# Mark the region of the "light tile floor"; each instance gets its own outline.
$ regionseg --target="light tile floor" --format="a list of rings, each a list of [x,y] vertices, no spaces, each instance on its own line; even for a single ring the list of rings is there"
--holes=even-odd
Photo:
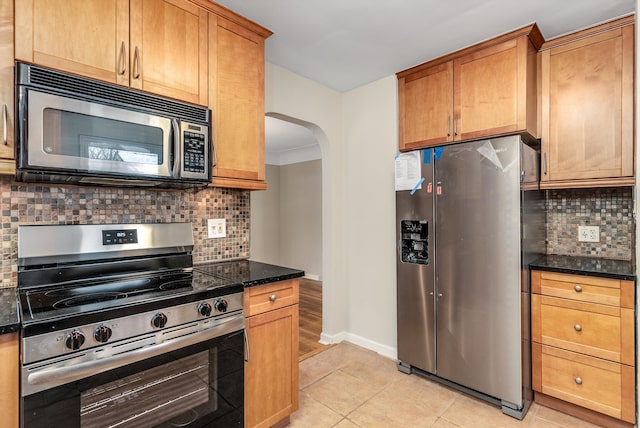
[[[395,362],[378,354],[347,342],[343,342],[327,350],[300,362],[300,409],[291,416],[291,428],[319,428],[328,427],[347,428],[360,427],[364,428],[391,427],[411,428],[416,427],[453,428],[511,427],[588,428],[594,425],[534,403],[522,422],[503,414],[499,408],[414,374],[409,376],[398,371]]]

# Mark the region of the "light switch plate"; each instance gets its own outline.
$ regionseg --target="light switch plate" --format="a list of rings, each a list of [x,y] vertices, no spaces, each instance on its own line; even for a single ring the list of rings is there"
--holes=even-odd
[[[226,236],[226,219],[208,219],[207,222],[208,238],[221,238]]]
[[[579,242],[600,242],[600,230],[599,226],[579,226],[578,234]]]

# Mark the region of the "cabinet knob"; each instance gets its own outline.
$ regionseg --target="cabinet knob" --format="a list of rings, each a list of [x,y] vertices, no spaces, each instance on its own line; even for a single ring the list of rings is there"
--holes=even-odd
[[[275,301],[277,297],[275,294],[271,294],[273,295],[270,295],[269,299],[271,302],[275,302]]]
[[[581,377],[576,377],[575,379],[575,383],[579,385],[583,384],[582,383],[582,381]]]
[[[579,285],[575,285],[574,287],[575,291],[579,293],[582,292],[582,287]]]
[[[574,325],[575,332],[576,331],[582,331],[582,328],[580,324],[578,324]]]

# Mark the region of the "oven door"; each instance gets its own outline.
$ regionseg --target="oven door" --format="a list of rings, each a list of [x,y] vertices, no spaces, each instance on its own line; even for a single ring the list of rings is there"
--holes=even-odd
[[[174,140],[178,138],[177,121],[164,117],[43,92],[19,85],[19,97],[20,149],[19,168],[43,170],[82,174],[91,173],[105,175],[131,175],[153,178],[170,178],[174,175],[172,153],[175,144]]]
[[[224,427],[243,426],[244,388],[244,330],[240,330],[84,378],[23,397],[21,404],[23,428],[80,427],[84,428],[103,427]]]

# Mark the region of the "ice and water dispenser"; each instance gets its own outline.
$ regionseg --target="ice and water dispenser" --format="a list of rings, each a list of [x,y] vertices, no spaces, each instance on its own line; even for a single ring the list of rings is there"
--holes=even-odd
[[[428,221],[424,220],[401,220],[401,237],[402,255],[401,259],[403,263],[428,264],[428,238]]]

